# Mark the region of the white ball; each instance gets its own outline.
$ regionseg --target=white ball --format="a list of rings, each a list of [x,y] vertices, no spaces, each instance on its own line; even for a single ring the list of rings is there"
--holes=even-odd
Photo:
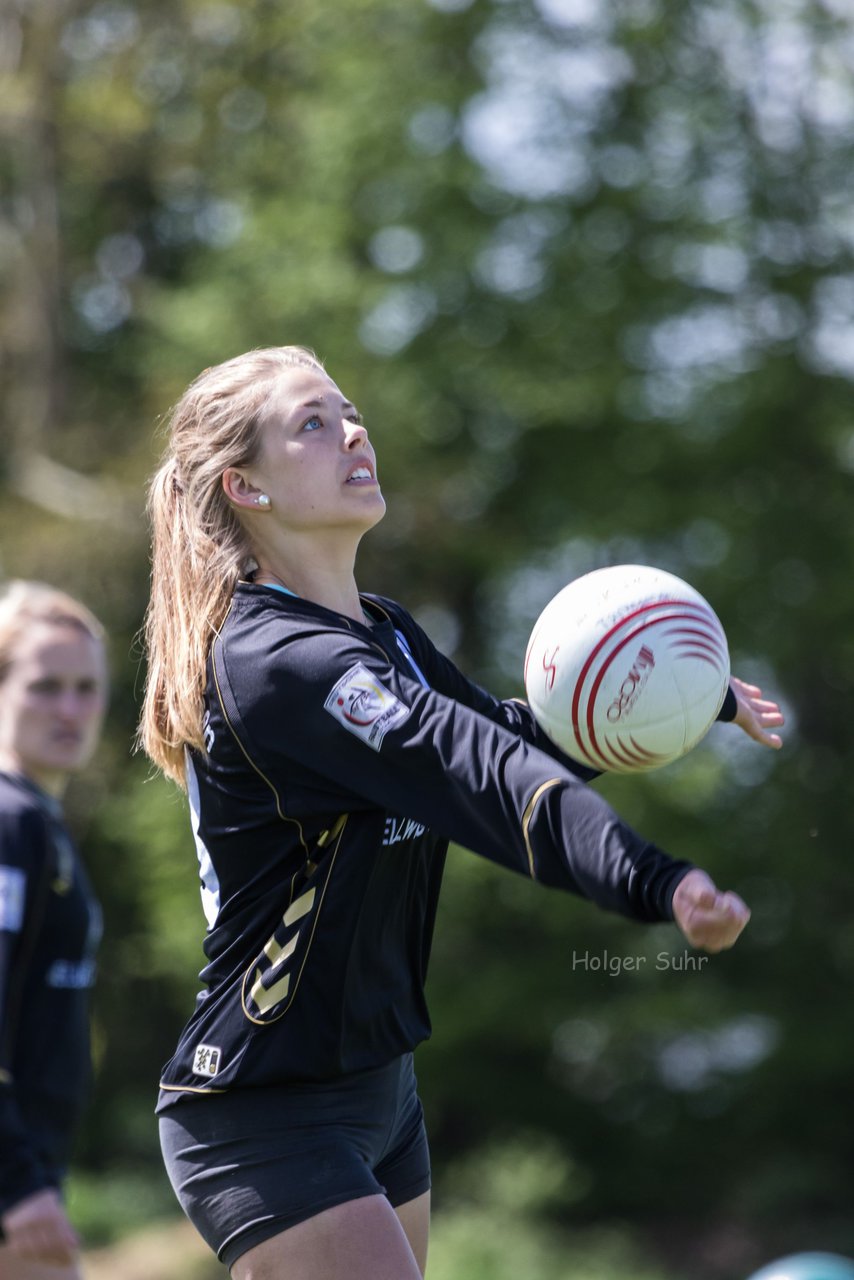
[[[544,732],[573,759],[602,771],[631,773],[656,769],[684,755],[700,741],[715,720],[728,690],[730,668],[727,640],[720,621],[704,598],[687,583],[666,571],[639,565],[621,565],[597,570],[569,583],[549,602],[532,629],[525,658],[524,680],[529,705]]]

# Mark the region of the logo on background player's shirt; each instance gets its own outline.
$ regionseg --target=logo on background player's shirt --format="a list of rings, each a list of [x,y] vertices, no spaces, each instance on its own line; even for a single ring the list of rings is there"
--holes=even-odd
[[[20,931],[23,922],[26,892],[26,876],[22,869],[14,867],[0,866],[0,929],[16,933]]]
[[[94,984],[96,970],[94,960],[88,959],[83,961],[61,960],[54,961],[48,970],[45,981],[47,986],[56,989],[74,989],[79,990],[91,988]]]
[[[409,708],[393,694],[361,663],[356,663],[334,686],[324,703],[324,708],[338,720],[349,731],[359,737],[375,750],[379,750],[386,732],[408,716]]]

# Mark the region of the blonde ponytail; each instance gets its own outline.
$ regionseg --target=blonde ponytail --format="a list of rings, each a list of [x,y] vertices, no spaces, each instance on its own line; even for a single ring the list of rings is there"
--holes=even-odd
[[[143,630],[148,666],[138,742],[157,767],[184,788],[185,784],[184,747],[204,749],[202,720],[207,661],[212,640],[224,621],[236,582],[252,561],[246,532],[221,487],[225,468],[252,464],[259,450],[259,423],[276,381],[286,369],[296,366],[322,367],[313,353],[299,346],[254,350],[205,371],[190,386],[171,414],[169,445],[163,462],[151,481],[147,498],[152,540],[151,592]]]

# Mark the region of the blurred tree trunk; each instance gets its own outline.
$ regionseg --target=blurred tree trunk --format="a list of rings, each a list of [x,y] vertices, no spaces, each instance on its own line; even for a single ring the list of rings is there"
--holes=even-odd
[[[27,459],[48,447],[51,434],[62,422],[66,389],[61,331],[61,254],[58,205],[57,86],[58,32],[66,16],[63,5],[45,4],[32,7],[25,18],[7,12],[3,20],[4,79],[7,87],[2,96],[0,123],[8,155],[9,189],[2,235],[7,246],[8,304],[3,317],[4,382],[17,465],[26,468]]]
[[[0,237],[6,301],[0,322],[0,380],[7,419],[6,483],[13,491],[34,504],[68,517],[90,517],[99,512],[98,486],[51,459],[52,448],[68,416],[67,346],[63,332],[64,287],[60,201],[60,103],[64,85],[61,65],[63,28],[74,15],[75,6],[64,0],[30,6],[23,15],[6,9],[0,20],[0,128],[5,156],[7,197],[0,208]]]

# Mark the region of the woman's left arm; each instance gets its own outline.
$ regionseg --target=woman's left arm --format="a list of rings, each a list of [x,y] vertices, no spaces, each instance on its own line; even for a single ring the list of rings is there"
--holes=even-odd
[[[517,733],[530,743],[562,763],[583,780],[590,781],[599,776],[601,771],[590,768],[568,756],[545,734],[536,721],[527,703],[520,699],[500,701],[470,680],[440,651],[412,618],[407,615],[413,643],[432,687]],[[722,723],[735,723],[750,737],[763,745],[777,750],[783,745],[780,735],[771,731],[786,723],[778,703],[764,697],[760,688],[731,675],[728,693],[718,718]]]

